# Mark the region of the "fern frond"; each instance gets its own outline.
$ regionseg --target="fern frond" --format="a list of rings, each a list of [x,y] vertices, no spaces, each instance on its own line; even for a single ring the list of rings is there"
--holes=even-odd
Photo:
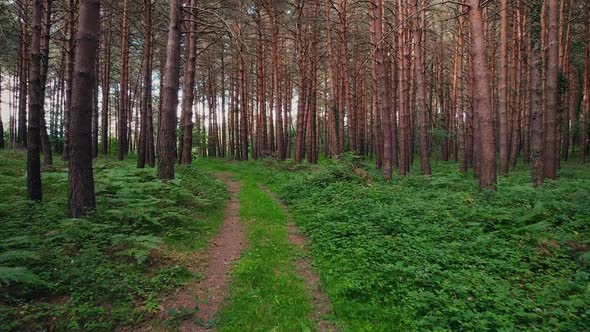
[[[34,238],[28,235],[19,235],[21,236],[16,236],[4,239],[1,244],[2,247],[16,247],[30,245],[34,243]]]
[[[8,286],[12,283],[16,283],[37,284],[41,283],[41,280],[36,274],[24,267],[14,267],[0,266],[0,285],[4,285]]]
[[[4,263],[17,261],[21,260],[34,259],[38,258],[36,254],[34,252],[23,250],[12,250],[14,251],[3,252],[5,253],[0,253],[0,263]]]

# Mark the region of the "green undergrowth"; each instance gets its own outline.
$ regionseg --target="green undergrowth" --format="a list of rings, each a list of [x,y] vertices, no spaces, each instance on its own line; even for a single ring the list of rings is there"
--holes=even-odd
[[[305,290],[303,280],[295,273],[294,262],[298,254],[296,249],[287,239],[287,216],[275,200],[259,188],[257,179],[234,167],[230,170],[240,172],[241,187],[239,195],[241,220],[246,225],[247,248],[231,274],[232,278],[227,304],[220,313],[217,328],[221,331],[310,331],[313,327],[308,317],[310,310],[310,299]],[[225,167],[217,167],[222,169],[229,170]]]
[[[310,239],[315,268],[319,271],[323,287],[331,300],[335,319],[343,331],[424,331],[428,330],[509,331],[582,331],[590,329],[590,212],[590,168],[576,162],[564,163],[558,181],[548,181],[540,191],[532,189],[529,170],[522,167],[499,179],[498,192],[480,192],[472,173],[460,174],[457,163],[433,162],[433,178],[418,175],[417,165],[409,176],[385,182],[373,166],[351,155],[345,155],[338,161],[323,160],[319,165],[295,165],[289,161],[282,163],[269,159],[245,163],[214,161],[200,162],[206,167],[237,172],[267,183],[287,203],[296,222]]]
[[[499,180],[498,192],[480,192],[472,175],[458,173],[456,164],[442,162],[434,167],[432,179],[415,174],[385,183],[374,169],[356,161],[352,158],[323,168],[320,172],[291,173],[280,188],[281,197],[288,203],[298,224],[312,240],[312,252],[326,290],[332,301],[335,316],[345,331],[501,330],[580,331],[590,329],[590,172],[588,167],[572,163],[564,165],[557,182],[549,181],[539,192],[531,188],[529,171],[522,168]]]
[[[67,171],[63,162],[57,161],[56,165],[43,171],[43,203],[33,203],[26,200],[25,153],[17,151],[0,151],[0,218],[2,226],[0,232],[0,330],[112,330],[119,325],[132,325],[150,317],[159,310],[159,295],[196,277],[186,267],[182,254],[203,248],[209,237],[219,229],[227,196],[225,186],[209,174],[195,167],[179,167],[176,180],[163,183],[158,180],[154,169],[136,170],[135,161],[118,162],[108,159],[98,159],[94,165],[98,209],[85,219],[67,219]]]

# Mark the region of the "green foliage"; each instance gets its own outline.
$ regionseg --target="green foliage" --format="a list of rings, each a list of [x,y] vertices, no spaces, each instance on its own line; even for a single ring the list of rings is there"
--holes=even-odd
[[[587,168],[564,163],[558,182],[548,182],[540,192],[532,188],[528,171],[524,169],[512,172],[510,176],[500,178],[498,192],[480,192],[473,177],[459,173],[457,164],[441,163],[433,169],[433,178],[414,175],[385,182],[381,180],[368,181],[358,176],[353,163],[339,162],[323,167],[321,172],[273,176],[282,197],[290,206],[299,225],[312,240],[312,249],[316,265],[333,304],[335,317],[346,331],[503,330],[586,331],[590,314],[590,204],[590,173]],[[377,174],[371,167],[367,167],[366,173]]]
[[[12,283],[17,283],[36,284],[40,282],[40,280],[38,276],[26,268],[24,267],[15,267],[1,266],[0,264],[0,285],[4,286],[8,286]]]
[[[17,27],[18,18],[15,14],[17,12],[17,2],[2,0],[0,3],[0,49],[3,49],[0,53],[0,67],[4,77],[7,71],[13,70],[14,65],[18,58],[19,38]]]
[[[166,319],[163,323],[164,327],[168,330],[177,330],[181,322],[185,320],[190,319],[194,314],[198,312],[198,308],[190,309],[183,306],[179,306],[181,307],[168,309],[168,314],[169,318]]]
[[[209,238],[219,227],[227,195],[224,185],[207,173],[193,167],[178,168],[177,180],[164,183],[158,180],[153,169],[137,170],[133,161],[117,162],[107,159],[99,159],[95,164],[95,174],[98,209],[86,219],[70,219],[66,217],[67,175],[64,165],[57,161],[51,172],[43,172],[44,200],[41,204],[26,201],[25,154],[19,151],[0,151],[0,158],[0,218],[2,222],[0,233],[0,305],[0,330],[113,330],[116,326],[136,323],[149,317],[159,310],[158,297],[162,292],[179,286],[193,277],[182,261],[171,260],[175,251],[192,251],[203,247]]]
[[[131,257],[139,264],[145,263],[151,251],[161,244],[161,238],[149,235],[132,236],[128,236],[121,234],[117,234],[112,237],[112,246],[115,248],[119,248],[117,255]]]
[[[258,187],[258,182],[251,177],[245,177],[239,194],[240,204],[240,216],[247,228],[248,248],[232,272],[232,281],[227,305],[221,312],[216,326],[219,331],[311,331],[312,324],[308,316],[310,311],[310,299],[305,290],[304,283],[295,271],[294,262],[298,253],[287,237],[287,217],[276,201]]]

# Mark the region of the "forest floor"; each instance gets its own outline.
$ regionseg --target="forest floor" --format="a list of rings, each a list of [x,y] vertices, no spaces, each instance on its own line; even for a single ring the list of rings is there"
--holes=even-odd
[[[202,279],[191,282],[166,296],[161,305],[164,316],[171,310],[179,310],[176,308],[196,308],[196,312],[192,316],[188,315],[178,326],[178,331],[207,331],[212,325],[213,321],[227,294],[229,272],[239,258],[245,246],[245,236],[239,215],[240,203],[237,197],[240,189],[239,182],[232,180],[230,173],[216,173],[216,177],[227,185],[230,196],[230,201],[226,208],[220,232],[210,242],[208,246],[202,253],[193,257],[199,260],[189,268],[194,272],[201,273]]]
[[[480,192],[471,173],[461,174],[454,163],[434,162],[432,179],[415,174],[385,182],[371,164],[349,154],[335,160],[322,160],[319,165],[299,165],[267,159],[249,162],[197,159],[192,166],[178,168],[176,180],[164,183],[157,180],[153,169],[137,170],[134,161],[118,162],[102,158],[95,162],[98,210],[86,219],[66,219],[67,172],[61,161],[43,172],[44,203],[26,202],[25,153],[4,150],[0,154],[0,238],[0,330],[104,330],[329,331],[513,330],[578,331],[590,329],[590,169],[574,161],[562,164],[558,181],[548,181],[540,191],[532,189],[527,168],[520,167],[498,180],[498,192]]]
[[[416,169],[408,176],[385,181],[372,164],[352,155],[344,155],[337,160],[321,160],[320,165],[296,164],[266,159],[249,162],[232,162],[213,160],[197,160],[196,165],[204,169],[233,172],[253,183],[263,183],[284,202],[300,232],[309,238],[309,259],[333,308],[326,319],[343,331],[497,330],[576,331],[590,330],[590,224],[590,168],[574,160],[562,164],[558,181],[547,181],[541,190],[532,189],[528,167],[520,165],[507,176],[498,178],[498,192],[480,192],[472,173],[461,174],[456,163],[433,160],[433,177],[422,177]]]

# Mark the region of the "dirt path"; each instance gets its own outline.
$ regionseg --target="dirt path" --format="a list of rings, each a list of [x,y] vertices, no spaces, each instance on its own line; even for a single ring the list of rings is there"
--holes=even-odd
[[[226,209],[220,233],[212,239],[209,245],[204,251],[199,259],[200,264],[192,269],[202,272],[203,276],[202,280],[190,284],[180,289],[161,306],[167,310],[181,307],[192,308],[198,307],[198,312],[192,317],[181,322],[178,331],[215,331],[210,325],[211,321],[215,316],[227,294],[228,274],[234,263],[238,260],[245,245],[246,238],[243,226],[240,221],[239,214],[240,204],[237,197],[240,187],[240,183],[231,179],[232,174],[226,173],[217,173],[216,177],[226,183],[230,196],[230,201]]]
[[[288,208],[281,201],[278,197],[265,186],[260,183],[260,188],[275,200],[281,207],[289,219],[288,228],[288,233],[289,241],[305,254],[295,262],[296,272],[304,279],[307,292],[312,296],[312,318],[316,325],[318,331],[338,331],[335,324],[325,319],[331,312],[331,304],[329,299],[320,286],[320,281],[319,277],[311,267],[311,260],[306,257],[308,253],[307,244],[307,238],[300,233],[297,227],[292,221],[289,216]]]

